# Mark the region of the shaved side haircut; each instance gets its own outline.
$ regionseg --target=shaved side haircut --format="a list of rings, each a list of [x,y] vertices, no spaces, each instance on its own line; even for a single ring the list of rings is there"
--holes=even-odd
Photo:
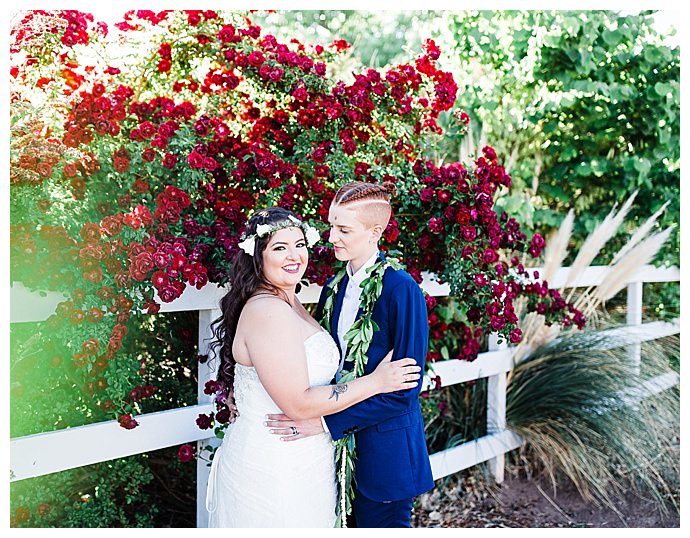
[[[394,183],[388,182],[380,184],[361,182],[352,182],[344,185],[338,190],[333,200],[332,205],[341,205],[356,211],[358,219],[368,227],[379,225],[385,229],[392,215],[390,199],[398,193]]]

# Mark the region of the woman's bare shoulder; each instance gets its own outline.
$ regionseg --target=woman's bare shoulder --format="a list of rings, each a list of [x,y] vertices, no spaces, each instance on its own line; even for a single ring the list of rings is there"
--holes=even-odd
[[[291,306],[286,302],[278,297],[264,296],[258,296],[249,299],[242,310],[242,319],[261,329],[263,324],[271,325],[275,323],[294,323],[294,313]]]

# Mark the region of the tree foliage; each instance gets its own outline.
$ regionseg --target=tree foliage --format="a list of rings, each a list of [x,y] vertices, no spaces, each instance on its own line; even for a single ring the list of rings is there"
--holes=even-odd
[[[463,14],[454,16],[453,27],[459,68],[472,75],[458,93],[458,104],[467,110],[504,155],[512,155],[507,165],[519,189],[534,207],[533,224],[540,232],[557,225],[571,206],[581,215],[575,232],[581,242],[612,206],[639,190],[630,225],[638,224],[668,200],[672,202],[658,225],[662,228],[678,221],[679,211],[680,64],[678,48],[667,47],[654,29],[650,12],[624,16],[611,11],[571,12],[522,11]],[[680,233],[676,232],[672,248],[666,251],[662,261],[678,264]],[[607,250],[609,257],[625,241],[622,237]]]

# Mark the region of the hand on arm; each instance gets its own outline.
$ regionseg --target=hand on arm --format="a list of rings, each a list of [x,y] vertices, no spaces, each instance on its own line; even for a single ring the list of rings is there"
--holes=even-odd
[[[276,415],[267,415],[266,427],[271,428],[270,433],[281,436],[281,441],[292,441],[324,433],[324,425],[321,417],[302,420],[294,420],[283,414]],[[419,369],[413,359],[404,359],[391,363],[393,353],[392,349],[381,362],[370,376],[379,376],[383,385],[387,384],[391,388],[399,385],[399,379],[401,375],[405,378],[416,381],[420,378]],[[415,387],[416,383],[405,382],[405,389]],[[337,388],[333,391],[332,397],[338,398],[339,392]],[[337,387],[335,384],[330,387]]]
[[[349,382],[333,385],[310,387],[303,341],[297,320],[287,304],[276,300],[268,304],[264,302],[260,308],[248,307],[244,328],[246,346],[253,364],[265,389],[285,414],[296,420],[302,420],[337,412],[378,393],[404,390],[417,387],[420,368],[411,361],[383,361],[372,374]],[[266,329],[270,330],[271,338],[265,338]]]

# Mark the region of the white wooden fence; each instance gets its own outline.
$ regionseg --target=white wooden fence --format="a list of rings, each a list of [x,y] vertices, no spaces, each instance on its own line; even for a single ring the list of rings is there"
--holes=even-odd
[[[124,430],[115,420],[10,439],[10,476],[12,481],[20,480],[196,441],[198,454],[203,454],[202,448],[209,443],[220,443],[215,437],[209,438],[210,430],[198,430],[195,420],[199,413],[210,413],[213,409],[211,397],[203,393],[205,383],[214,376],[207,363],[199,365],[198,405],[136,416],[140,426],[132,430]],[[448,386],[488,377],[487,436],[431,455],[430,460],[434,479],[438,479],[486,461],[497,482],[503,481],[504,455],[522,444],[521,437],[506,428],[506,375],[513,363],[513,350],[491,337],[488,350],[472,362],[453,360],[438,361],[433,364],[434,374],[441,377],[442,386]],[[656,268],[646,265],[628,282],[628,326],[620,330],[633,330],[642,342],[680,333],[679,323],[654,322],[642,324],[642,283],[680,281],[679,268]],[[213,285],[208,285],[201,290],[189,288],[174,302],[162,305],[161,312],[199,311],[199,354],[207,354],[210,322],[221,314],[217,306],[225,290]],[[45,297],[29,292],[19,284],[11,288],[11,323],[43,320],[53,313],[56,305],[65,298],[55,292]],[[209,469],[205,461],[199,460],[197,464],[197,527],[206,527],[205,497]],[[679,382],[678,374],[670,372],[647,381],[646,394],[655,393],[673,386]],[[586,287],[599,284],[608,271],[608,267],[589,267],[572,286]],[[432,296],[447,296],[450,289],[425,275],[423,287]],[[299,297],[302,302],[316,302],[320,289],[312,286],[303,290]],[[550,284],[559,289],[566,280],[569,268],[562,268]],[[639,344],[630,351],[640,361]],[[431,387],[430,378],[425,376],[423,389]],[[645,397],[638,389],[634,397]]]

